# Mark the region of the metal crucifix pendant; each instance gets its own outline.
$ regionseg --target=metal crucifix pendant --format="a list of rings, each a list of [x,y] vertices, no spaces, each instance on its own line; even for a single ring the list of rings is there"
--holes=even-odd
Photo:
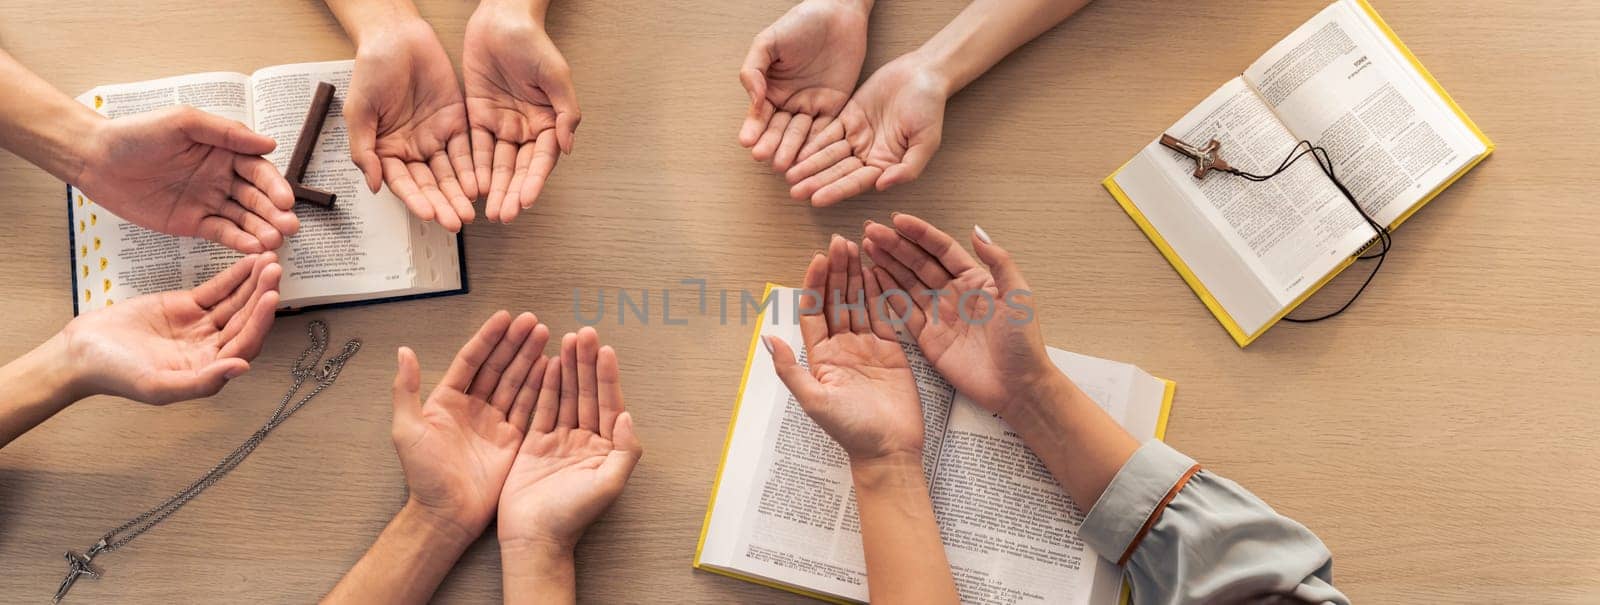
[[[91,562],[95,555],[107,547],[106,541],[102,539],[84,555],[69,551],[64,554],[64,558],[68,562],[69,568],[53,598],[51,603],[59,603],[64,597],[80,576],[86,575],[97,579],[101,576],[100,572],[91,566]]]
[[[1160,141],[1162,145],[1191,158],[1196,164],[1193,174],[1194,178],[1203,179],[1210,170],[1231,171],[1231,166],[1220,157],[1220,142],[1213,138],[1203,146],[1196,147],[1168,134],[1162,134]]]

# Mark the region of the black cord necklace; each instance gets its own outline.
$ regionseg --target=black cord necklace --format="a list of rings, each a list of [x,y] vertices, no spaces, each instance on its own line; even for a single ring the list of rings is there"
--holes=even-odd
[[[1346,311],[1373,281],[1392,245],[1390,230],[1373,219],[1357,201],[1355,197],[1336,175],[1334,165],[1325,148],[1313,144],[1307,140],[1300,140],[1275,170],[1263,175],[1247,172],[1233,167],[1219,156],[1220,143],[1213,138],[1205,146],[1197,147],[1164,133],[1160,140],[1162,145],[1187,156],[1196,162],[1194,177],[1202,180],[1212,170],[1223,172],[1254,182],[1263,182],[1284,172],[1301,158],[1310,155],[1317,163],[1320,169],[1377,235],[1358,248],[1357,260],[1376,260],[1371,271],[1362,284],[1346,302],[1335,310],[1319,316],[1308,318],[1283,317],[1284,321],[1306,323],[1322,321],[1336,316]],[[1378,243],[1378,250],[1369,254],[1359,253],[1371,248],[1374,243]]]

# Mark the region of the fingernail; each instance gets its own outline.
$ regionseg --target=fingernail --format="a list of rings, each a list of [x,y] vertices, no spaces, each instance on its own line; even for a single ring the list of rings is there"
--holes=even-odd
[[[987,244],[994,244],[991,238],[981,226],[974,224],[973,228],[975,233],[980,240]]]
[[[225,380],[231,380],[241,375],[247,371],[247,368],[235,368],[227,371],[224,375]]]
[[[900,213],[896,211],[891,211],[890,216],[891,220],[900,215],[902,213]]]
[[[770,356],[775,354],[775,349],[770,339],[773,338],[770,336],[764,336],[761,340],[766,349]]]
[[[823,251],[819,249],[818,250],[814,250],[812,257],[819,256],[823,256],[825,255]]]
[[[870,219],[866,219],[863,223],[863,231],[870,227],[875,222]]]

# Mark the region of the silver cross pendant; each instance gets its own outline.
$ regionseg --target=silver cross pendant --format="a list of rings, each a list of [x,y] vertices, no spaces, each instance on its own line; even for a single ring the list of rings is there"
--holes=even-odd
[[[105,541],[102,540],[89,550],[87,555],[81,555],[75,552],[69,551],[64,554],[64,558],[68,562],[69,568],[53,598],[51,603],[59,603],[77,580],[81,576],[86,575],[98,579],[102,574],[91,566],[92,558],[106,547]]]

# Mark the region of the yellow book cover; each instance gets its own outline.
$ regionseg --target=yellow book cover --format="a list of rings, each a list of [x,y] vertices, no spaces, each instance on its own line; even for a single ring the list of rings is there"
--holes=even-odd
[[[1342,178],[1379,223],[1394,229],[1492,153],[1494,145],[1437,82],[1366,0],[1339,0],[1322,11],[1210,97],[1167,132],[1189,134],[1189,141],[1223,140],[1224,158],[1232,158],[1236,167],[1259,156],[1274,163],[1282,154],[1247,148],[1263,139],[1281,144],[1301,138],[1328,148]],[[1172,174],[1188,174],[1179,158],[1153,142],[1102,182],[1105,187],[1241,347],[1247,346],[1353,263],[1372,234],[1352,233],[1337,242],[1306,243],[1299,232],[1273,232],[1280,224],[1265,225],[1260,200],[1227,192],[1208,181],[1234,178],[1213,172],[1204,184],[1186,183]],[[1261,231],[1322,254],[1312,258],[1263,249]],[[1288,140],[1265,130],[1281,123]],[[1194,208],[1172,208],[1172,199],[1183,199]],[[1295,201],[1281,195],[1268,201],[1286,205]],[[1212,235],[1195,225],[1217,225]]]

